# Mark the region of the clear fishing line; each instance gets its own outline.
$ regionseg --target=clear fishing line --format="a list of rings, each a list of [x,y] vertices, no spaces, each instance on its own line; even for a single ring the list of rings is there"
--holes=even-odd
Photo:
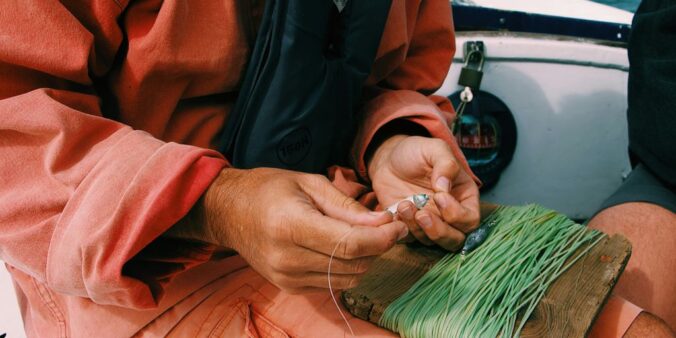
[[[355,336],[353,329],[350,324],[345,315],[341,309],[337,301],[332,287],[331,278],[331,270],[332,262],[334,258],[336,252],[341,243],[352,233],[353,229],[347,232],[339,239],[334,248],[331,254],[328,266],[328,271],[327,276],[329,291],[334,304],[340,315],[348,328],[350,332],[353,337]]]

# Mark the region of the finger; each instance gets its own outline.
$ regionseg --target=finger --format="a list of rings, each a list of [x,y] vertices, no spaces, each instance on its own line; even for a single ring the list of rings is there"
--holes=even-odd
[[[299,225],[293,228],[293,239],[295,244],[327,255],[334,254],[335,257],[343,259],[353,259],[361,257],[378,256],[390,249],[398,240],[406,236],[407,232],[406,226],[403,222],[395,221],[377,227],[365,226],[352,226],[344,222],[322,215],[318,213],[308,213],[301,219],[294,220]]]
[[[322,292],[326,292],[326,287],[316,287],[310,286],[297,276],[302,275],[300,274],[296,275],[276,273],[276,274],[271,275],[268,281],[280,289],[288,293],[293,294],[304,294]]]
[[[347,235],[346,239],[339,244],[334,256],[343,259],[353,259],[361,257],[378,256],[386,252],[394,246],[398,240],[402,239],[409,233],[404,222],[396,221],[377,227],[366,227],[358,226],[353,228],[354,230]]]
[[[295,248],[295,250],[284,252],[276,252],[267,257],[268,262],[274,271],[284,274],[295,274],[309,272],[315,272],[328,273],[330,264],[331,274],[358,274],[365,273],[378,256],[362,257],[348,260],[335,257],[332,260],[328,255],[304,248]]]
[[[329,289],[329,279],[327,273],[310,272],[294,276],[290,276],[282,282],[282,286],[292,288],[301,288],[305,289],[310,288],[318,288]],[[357,286],[361,280],[364,274],[341,275],[332,273],[330,277],[331,285],[330,285],[333,290],[337,290],[353,288]]]
[[[429,240],[422,229],[418,225],[415,219],[415,214],[417,209],[412,202],[408,201],[404,201],[398,205],[397,214],[400,220],[404,222],[407,226],[410,234],[412,234],[415,239],[424,244],[429,246],[435,244],[430,240]]]
[[[283,290],[287,293],[293,295],[295,295],[319,294],[319,293],[323,294],[326,292],[326,288],[310,287],[296,287],[298,286],[286,288],[279,285],[275,285],[278,287]]]
[[[480,220],[479,188],[475,181],[463,170],[458,176],[453,185],[451,191],[451,195],[465,208],[469,211],[467,218],[462,221],[463,223],[467,225],[470,231],[474,230],[479,226]]]
[[[422,155],[426,162],[432,169],[432,173],[430,176],[430,182],[435,192],[449,192],[453,179],[457,176],[460,169],[456,160],[451,151],[451,149],[445,141],[438,139],[433,139],[432,142],[427,143],[422,149],[423,151]]]
[[[416,213],[416,219],[429,239],[431,240],[446,250],[453,251],[460,249],[465,239],[465,235],[460,231],[449,225],[438,216],[425,210],[422,210]]]
[[[443,141],[436,138],[430,146],[424,148],[424,157],[428,164],[432,167],[431,180],[431,184],[434,188],[435,192],[449,192],[451,188],[451,183],[458,174],[460,170],[459,166],[448,145]]]
[[[397,242],[399,243],[413,243],[417,241],[417,239],[409,232],[409,234],[402,239]]]
[[[447,193],[435,193],[433,198],[442,218],[446,223],[451,224],[456,228],[466,234],[472,231],[478,227],[479,219],[480,217],[478,203],[478,198],[474,209],[461,204],[454,197]],[[467,205],[472,205],[471,201],[468,201]]]
[[[344,194],[333,185],[326,177],[319,175],[307,175],[304,181],[305,186],[302,186],[303,190],[313,201],[318,209],[324,214],[328,216],[348,223],[354,225],[377,226],[393,221],[393,217],[389,212],[383,211],[375,212],[368,209],[354,199]]]
[[[326,274],[329,270],[329,263],[332,274],[361,274],[366,272],[377,256],[364,257],[348,260],[335,257],[331,260],[329,255],[325,254],[303,248],[298,248],[294,255],[286,255],[286,257],[281,257],[274,266],[276,271],[284,273],[318,272]],[[293,259],[288,259],[288,257],[293,257]]]

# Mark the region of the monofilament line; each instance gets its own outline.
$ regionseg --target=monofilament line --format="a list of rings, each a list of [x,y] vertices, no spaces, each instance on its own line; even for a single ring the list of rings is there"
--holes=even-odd
[[[327,280],[328,280],[329,291],[334,304],[349,330],[352,336],[354,337],[356,336],[349,322],[340,307],[335,297],[331,281],[331,270],[332,262],[336,252],[340,245],[348,236],[348,235],[352,233],[353,229],[352,229],[346,233],[339,239],[334,248],[331,254],[328,266]]]
[[[497,221],[487,240],[480,247],[464,256],[448,254],[439,261],[405,293],[387,307],[380,320],[380,325],[398,333],[403,337],[501,337],[518,336],[548,288],[555,280],[603,238],[604,234],[571,221],[563,215],[536,205],[519,207],[500,207],[483,222]]]

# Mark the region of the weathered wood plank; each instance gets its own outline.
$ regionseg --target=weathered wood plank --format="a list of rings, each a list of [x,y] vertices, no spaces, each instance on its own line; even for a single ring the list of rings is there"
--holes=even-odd
[[[521,333],[522,337],[584,337],[601,309],[625,266],[631,253],[631,245],[622,235],[615,235],[601,241],[554,282],[547,291]],[[374,263],[358,287],[343,292],[341,297],[344,304],[353,315],[377,324],[385,308],[408,289],[444,255],[442,251],[420,246],[401,245],[396,246],[378,259]],[[481,212],[493,210],[489,205]]]
[[[552,284],[538,305],[535,312],[526,324],[522,332],[522,337],[585,337],[625,267],[631,253],[631,245],[626,238],[620,235],[615,235],[601,241]]]

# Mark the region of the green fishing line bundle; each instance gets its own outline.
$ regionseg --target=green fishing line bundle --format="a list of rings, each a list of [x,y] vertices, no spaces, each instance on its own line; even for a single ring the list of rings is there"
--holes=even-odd
[[[603,234],[572,221],[560,214],[536,205],[517,207],[500,207],[483,221],[492,224],[489,237],[481,246],[466,255],[448,254],[437,263],[405,293],[387,307],[380,320],[380,325],[398,333],[403,337],[497,337],[518,336],[526,322],[551,283],[577,260],[603,238]]]

